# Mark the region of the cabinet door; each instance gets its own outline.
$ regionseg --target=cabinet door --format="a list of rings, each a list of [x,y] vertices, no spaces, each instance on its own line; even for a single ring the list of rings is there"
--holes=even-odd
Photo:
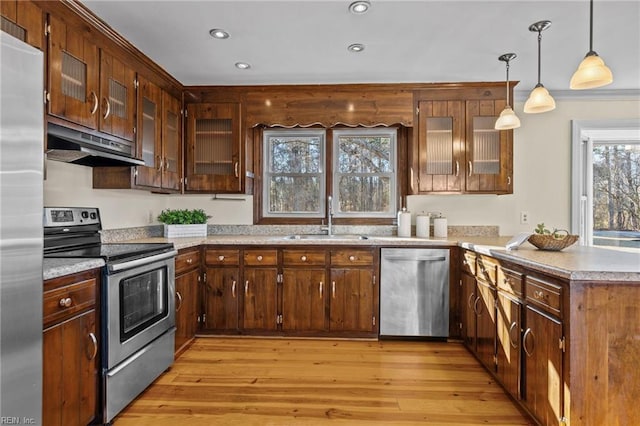
[[[298,331],[303,330],[320,331],[325,329],[325,294],[327,287],[324,269],[283,269],[282,329],[288,331]]]
[[[138,102],[138,133],[137,156],[144,161],[145,166],[137,166],[136,184],[139,185],[157,188],[161,188],[162,168],[161,125],[161,104],[162,100],[160,88],[143,77],[139,77]]]
[[[498,291],[497,298],[496,320],[497,326],[497,375],[500,381],[508,392],[516,399],[520,399],[521,395],[520,387],[521,343],[521,323],[522,303],[503,292]]]
[[[491,371],[495,371],[495,352],[496,328],[495,317],[496,313],[495,308],[495,290],[486,283],[477,279],[477,297],[474,307],[477,317],[476,334],[477,342],[477,355],[481,362]]]
[[[134,141],[135,114],[136,106],[135,75],[134,70],[121,61],[102,49],[100,55],[100,106],[99,129],[104,132],[130,141]]]
[[[373,274],[371,269],[362,269],[351,268],[347,269],[331,269],[330,308],[330,331],[347,331],[370,332],[374,331],[373,307],[374,303],[373,288]]]
[[[198,304],[197,296],[200,271],[196,269],[176,277],[175,281],[176,289],[176,318],[175,351],[176,353],[193,339],[195,335],[197,326]]]
[[[495,122],[505,105],[505,101],[501,100],[466,101],[466,119],[467,123],[466,134],[466,192],[512,193],[512,131],[505,130],[501,131],[494,129]]]
[[[12,0],[3,0],[0,4],[0,14],[2,15],[1,24],[1,30],[43,51],[44,30],[44,15],[41,9],[31,1],[22,0],[18,1]]]
[[[563,415],[562,408],[562,351],[560,347],[562,336],[562,324],[557,320],[542,313],[527,305],[526,312],[526,329],[523,335],[523,349],[525,353],[525,393],[524,397],[527,407],[543,425],[560,425],[560,419]]]
[[[182,141],[181,104],[180,100],[175,98],[165,91],[162,91],[162,106],[163,110],[162,119],[162,151],[163,157],[162,166],[162,188],[179,191],[181,189],[182,163]]]
[[[70,320],[61,323],[45,330],[43,334],[43,419],[44,425],[61,426],[87,425],[94,419],[97,407],[98,373],[98,349],[96,325],[96,310],[90,310]]]
[[[205,317],[203,327],[204,330],[238,330],[238,313],[239,275],[239,268],[224,268],[217,267],[206,269],[206,279],[204,293],[204,309]]]
[[[476,315],[474,309],[474,304],[477,298],[476,289],[476,281],[474,276],[464,273],[461,275],[462,283],[462,298],[461,303],[462,311],[462,337],[467,347],[474,352],[476,351]]]
[[[244,272],[243,305],[243,329],[266,330],[276,330],[277,326],[277,268],[245,268]]]
[[[419,105],[418,151],[419,173],[418,192],[459,192],[463,190],[464,174],[464,147],[463,143],[464,127],[464,101],[421,101]]]
[[[48,50],[49,75],[48,90],[50,94],[50,99],[48,109],[49,114],[56,116],[93,129],[97,129],[98,121],[99,99],[98,95],[99,87],[98,77],[99,70],[98,47],[89,40],[88,35],[77,29],[68,26],[61,20],[50,14],[49,52]]]
[[[239,192],[241,188],[239,154],[240,156],[240,105],[236,103],[214,103],[210,104],[192,104],[188,106],[188,110],[186,177],[186,189],[196,191],[210,191]]]

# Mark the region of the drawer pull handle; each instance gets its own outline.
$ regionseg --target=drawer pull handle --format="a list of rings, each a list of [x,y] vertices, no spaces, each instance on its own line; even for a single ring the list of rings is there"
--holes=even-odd
[[[532,356],[535,346],[534,336],[531,329],[529,328],[528,327],[523,336],[523,348],[527,356],[530,357]],[[527,344],[527,337],[531,334],[532,349],[530,350],[528,349]]]
[[[90,94],[93,98],[93,106],[91,110],[90,109],[90,114],[93,115],[95,114],[98,108],[99,101],[97,96],[95,92],[91,90]]]
[[[245,283],[244,291],[245,293],[245,297],[248,294],[249,280],[246,280]]]
[[[543,291],[535,290],[534,293],[534,297],[539,300],[545,300],[545,295]]]
[[[332,281],[332,298],[335,299],[336,293],[336,285],[335,281]]]
[[[218,261],[222,262],[223,260],[224,262],[225,256],[223,255],[219,255],[218,257]]]
[[[263,260],[263,256],[262,255],[258,255],[257,258],[258,261],[262,261]]]
[[[512,347],[512,348],[517,349],[517,342],[518,341],[514,342],[513,337],[513,331],[514,329],[517,325],[518,324],[514,321],[511,325],[509,329],[509,340]]]
[[[192,258],[188,258],[186,261],[187,264],[191,265],[193,263],[193,259]]]
[[[88,355],[88,360],[92,360],[96,357],[98,349],[98,344],[97,339],[94,333],[90,331],[89,335],[92,345],[92,349],[90,353],[86,355]]]
[[[65,298],[60,299],[59,304],[60,307],[67,308],[71,306],[72,304],[72,299],[69,297]]]
[[[477,297],[473,305],[473,309],[477,316],[479,316],[483,313],[482,312],[478,310],[478,303],[481,299],[481,297]],[[482,306],[481,304],[480,306]]]
[[[353,262],[357,259],[356,258],[354,255],[350,255],[352,256],[349,256],[349,260],[352,262]]]
[[[475,297],[475,294],[473,292],[469,295],[468,302],[468,308],[471,309],[472,309],[472,304],[471,299]]]
[[[232,297],[235,298],[236,298],[236,287],[237,283],[236,280],[233,280],[232,285]]]
[[[103,100],[106,106],[106,110],[104,114],[103,119],[106,120],[109,116],[111,112],[111,106],[109,101],[107,98],[103,98]]]
[[[319,298],[322,298],[323,296],[323,283],[321,280],[319,283]]]
[[[183,303],[183,299],[179,291],[176,291],[176,297],[178,300],[178,305],[176,308],[176,312],[179,312],[181,308]]]

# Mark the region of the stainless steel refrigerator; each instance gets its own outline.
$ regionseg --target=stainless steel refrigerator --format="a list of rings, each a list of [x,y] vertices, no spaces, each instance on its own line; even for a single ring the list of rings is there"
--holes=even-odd
[[[42,424],[42,337],[43,199],[43,151],[44,131],[43,76],[43,53],[0,30],[0,279],[0,424]]]

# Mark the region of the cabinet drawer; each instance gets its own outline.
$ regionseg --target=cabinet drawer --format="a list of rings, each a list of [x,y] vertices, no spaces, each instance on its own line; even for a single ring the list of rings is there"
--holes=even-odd
[[[286,266],[303,266],[307,265],[320,266],[324,266],[326,262],[325,263],[326,252],[323,250],[283,250],[283,264]]]
[[[472,275],[476,275],[476,254],[473,252],[468,250],[464,250],[461,259],[461,268],[462,272],[465,272]]]
[[[510,269],[503,266],[498,267],[498,272],[497,285],[499,289],[505,292],[518,296],[522,296],[522,289],[523,275],[519,272]]]
[[[268,266],[273,266],[277,265],[277,250],[244,250],[244,265],[255,266],[259,266],[263,265]]]
[[[562,287],[558,284],[536,278],[535,277],[527,276],[526,281],[526,301],[547,309],[551,313],[561,317],[561,311]]]
[[[344,266],[349,266],[372,265],[373,263],[373,255],[372,251],[366,250],[359,250],[355,249],[353,250],[332,250],[330,255],[331,261],[331,265]]]
[[[176,258],[175,263],[175,271],[176,275],[177,275],[200,266],[200,250],[193,250],[191,251],[187,251],[183,253],[179,253]]]
[[[94,307],[96,303],[96,287],[97,280],[93,278],[45,292],[43,296],[43,326],[46,328],[56,323],[61,322],[71,317],[80,312]]]
[[[496,284],[497,269],[498,265],[497,261],[493,258],[482,255],[477,257],[476,277],[481,280],[485,281],[495,286]]]
[[[212,249],[206,249],[205,260],[207,265],[239,265],[239,258],[240,260],[239,250],[232,249],[228,250]]]

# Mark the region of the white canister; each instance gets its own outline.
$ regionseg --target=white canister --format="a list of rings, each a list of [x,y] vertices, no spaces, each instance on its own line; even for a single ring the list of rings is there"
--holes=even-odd
[[[397,231],[398,237],[411,237],[411,214],[404,206],[401,211],[398,212],[397,225]]]
[[[434,237],[439,238],[446,238],[447,236],[447,219],[444,217],[439,217],[434,219]]]
[[[423,213],[416,216],[416,236],[422,238],[430,238],[430,215],[423,212]]]

